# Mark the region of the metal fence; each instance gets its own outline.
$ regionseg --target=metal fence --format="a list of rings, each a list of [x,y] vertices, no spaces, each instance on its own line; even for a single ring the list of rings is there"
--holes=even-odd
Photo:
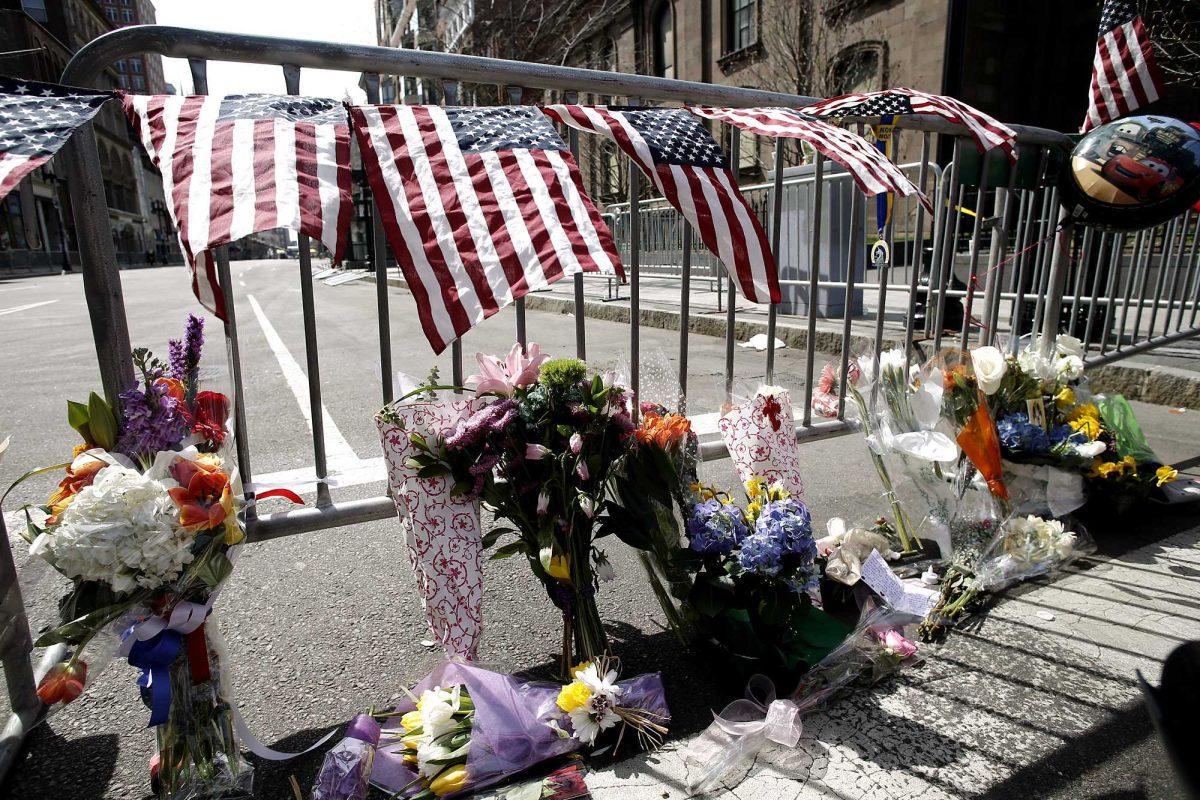
[[[811,299],[837,289],[847,298],[871,295],[864,315],[876,347],[883,341],[886,303],[902,295],[903,342],[929,338],[939,345],[958,298],[980,322],[962,326],[960,342],[991,340],[1007,302],[1008,316],[1051,331],[1082,313],[1091,332],[1103,332],[1095,360],[1110,359],[1196,333],[1196,218],[1191,214],[1153,231],[1129,237],[1073,231],[1070,223],[1060,225],[1049,168],[1071,142],[1055,131],[1017,126],[1023,165],[1034,163],[1034,176],[1020,184],[1015,171],[989,186],[987,168],[972,182],[966,162],[975,149],[961,128],[937,117],[900,118],[897,129],[919,140],[921,157],[908,168],[936,202],[933,216],[919,206],[898,208],[884,234],[897,258],[868,274],[863,246],[872,227],[867,201],[856,191],[834,192],[840,180],[817,154],[809,177],[785,183],[782,150],[776,145],[773,183],[749,190],[769,230],[774,253],[785,255],[784,285]],[[161,26],[140,26],[113,31],[81,48],[63,73],[63,84],[95,86],[102,69],[123,58],[150,53],[189,59],[196,92],[207,92],[206,63],[212,60],[280,65],[289,94],[297,94],[302,67],[362,72],[369,102],[379,102],[379,74],[410,76],[440,83],[445,104],[455,104],[461,83],[509,85],[511,102],[519,102],[524,88],[549,90],[571,103],[581,94],[642,103],[679,103],[739,107],[766,105],[803,106],[814,100],[795,95],[658,78],[439,53],[208,32]],[[128,329],[94,135],[88,124],[68,142],[60,156],[73,179],[68,183],[84,267],[83,281],[104,389],[110,400],[133,381]],[[653,271],[646,246],[678,254],[679,300],[679,379],[686,397],[688,373],[690,286],[694,271],[733,290],[732,279],[714,276],[689,227],[669,220],[670,214],[640,200],[640,172],[629,164],[629,202],[615,228],[624,233],[630,309],[629,340],[632,390],[639,389],[640,278]],[[322,419],[322,389],[308,240],[299,236],[300,280],[317,493],[312,506],[259,516],[248,507],[247,530],[249,542],[390,517],[396,512],[389,496],[340,500],[331,493]],[[4,752],[13,754],[38,707],[28,665],[29,637],[16,635],[0,641],[15,714],[4,731]],[[391,260],[377,214],[371,241],[375,273],[382,402],[391,401],[393,371],[386,267]],[[240,471],[249,488],[253,479],[235,309],[230,301],[225,331],[235,402],[235,441]],[[810,410],[819,304],[810,301],[798,319],[807,329],[806,378],[796,436],[809,440],[847,432],[843,420],[812,420]],[[13,631],[28,630],[10,562],[0,560],[0,592],[8,599]],[[732,391],[737,303],[726,303],[725,386]],[[575,276],[575,346],[580,357],[587,357],[583,280]],[[778,307],[766,310],[770,344],[764,356],[768,380],[773,378]],[[956,158],[944,172],[932,161],[935,139],[954,142]],[[225,297],[234,298],[227,248],[219,248],[215,258]],[[841,314],[841,352],[849,353],[854,312]],[[449,357],[454,382],[462,383],[462,347],[455,341]],[[515,338],[525,342],[525,303],[515,303]],[[728,456],[721,442],[702,443],[702,457],[711,460]],[[784,232],[783,215],[790,208],[806,219]],[[787,271],[801,259],[815,268],[794,274]],[[578,153],[578,133],[567,132],[572,150]],[[962,272],[963,288],[955,288],[949,276]],[[739,164],[735,135],[730,160]],[[1186,277],[1172,266],[1187,261]],[[931,284],[922,295],[921,276]]]

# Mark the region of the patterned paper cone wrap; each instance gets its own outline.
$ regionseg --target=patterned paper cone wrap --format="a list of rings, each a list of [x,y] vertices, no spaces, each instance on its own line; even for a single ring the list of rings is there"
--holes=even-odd
[[[445,476],[421,479],[405,462],[415,453],[408,433],[446,436],[460,420],[482,407],[485,401],[464,399],[435,402],[415,402],[392,406],[388,411],[404,421],[403,427],[381,415],[377,417],[390,485],[404,533],[407,552],[414,571],[432,636],[442,645],[447,655],[474,658],[482,630],[482,600],[483,590],[481,524],[478,499],[451,498],[452,479]]]
[[[780,387],[762,386],[748,402],[734,406],[719,419],[719,430],[744,483],[756,475],[771,482],[778,482],[791,494],[798,497],[804,493],[799,466],[799,449],[795,434],[794,419],[789,393]]]

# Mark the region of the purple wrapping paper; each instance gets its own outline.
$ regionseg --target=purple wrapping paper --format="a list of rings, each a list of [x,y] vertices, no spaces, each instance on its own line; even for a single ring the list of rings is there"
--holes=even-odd
[[[476,707],[467,765],[470,792],[498,782],[545,760],[579,750],[582,743],[551,728],[548,723],[554,720],[563,730],[570,731],[569,719],[556,705],[560,684],[521,681],[512,676],[493,672],[461,662],[446,662],[432,672],[413,689],[414,697],[433,687],[465,686]],[[371,782],[388,793],[396,793],[416,779],[416,773],[403,763],[400,755],[402,731],[397,721],[395,727],[383,728]],[[642,708],[663,715],[663,724],[670,720],[660,674],[652,673],[621,682],[621,706]],[[406,700],[396,710],[409,712],[416,704]],[[415,794],[421,787],[413,786],[406,794]]]

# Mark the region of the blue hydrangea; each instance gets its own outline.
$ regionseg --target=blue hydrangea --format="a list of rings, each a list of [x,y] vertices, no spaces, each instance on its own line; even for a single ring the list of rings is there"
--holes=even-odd
[[[777,575],[782,567],[782,541],[767,533],[757,532],[744,539],[738,554],[738,561],[743,570],[763,575]]]
[[[728,553],[746,538],[748,529],[741,510],[736,506],[723,504],[714,498],[704,502],[695,504],[686,522],[686,532],[689,542],[689,547],[696,552],[707,555]]]
[[[1001,443],[1006,450],[1016,453],[1037,454],[1045,454],[1050,451],[1051,441],[1045,429],[1030,422],[1028,414],[1020,411],[1001,418],[997,423],[997,430]]]
[[[811,515],[806,505],[798,499],[789,498],[766,503],[758,515],[755,525],[755,533],[766,535],[780,542],[781,552],[816,557],[816,547],[812,537]]]

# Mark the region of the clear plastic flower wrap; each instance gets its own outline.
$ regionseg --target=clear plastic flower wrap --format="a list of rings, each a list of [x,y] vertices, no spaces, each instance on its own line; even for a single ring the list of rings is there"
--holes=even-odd
[[[717,787],[732,788],[740,777],[738,767],[748,765],[758,753],[772,744],[790,748],[798,745],[803,731],[802,716],[824,707],[841,692],[856,684],[869,686],[903,667],[911,667],[920,661],[917,644],[905,635],[904,628],[915,621],[915,617],[888,609],[867,608],[855,629],[839,646],[808,671],[792,695],[779,699],[771,681],[763,676],[753,676],[747,686],[745,697],[726,706],[704,733],[692,741],[685,754],[688,789],[694,794],[708,792]]]
[[[538,763],[589,746],[603,732],[639,719],[664,731],[670,719],[660,675],[653,673],[620,682],[605,663],[593,662],[578,667],[572,683],[564,685],[524,680],[458,661],[448,661],[433,671],[412,690],[410,698],[389,715],[394,720],[384,725],[374,763],[371,782],[390,795],[425,798],[474,791],[499,782]]]

